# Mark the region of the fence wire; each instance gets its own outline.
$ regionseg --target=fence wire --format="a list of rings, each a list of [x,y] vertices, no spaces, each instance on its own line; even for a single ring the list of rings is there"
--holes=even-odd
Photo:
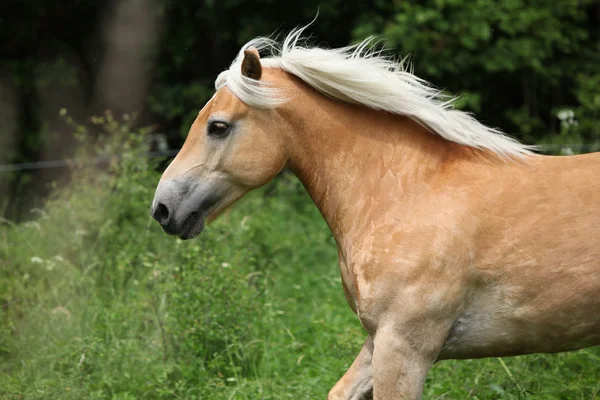
[[[5,172],[12,172],[33,170],[57,168],[64,168],[85,165],[103,164],[115,160],[121,159],[124,155],[116,154],[115,155],[101,156],[90,159],[70,159],[52,160],[31,162],[10,164],[0,165],[0,173]],[[149,152],[145,155],[149,158],[166,157],[175,157],[179,150],[165,150],[163,151],[159,151]]]
[[[122,155],[116,154],[117,155],[101,156],[91,159],[84,160],[80,159],[69,159],[53,160],[30,162],[0,165],[0,173],[7,172],[13,172],[35,170],[44,169],[73,167],[80,165],[88,165],[108,163],[113,160],[122,158]],[[575,144],[553,145],[539,145],[538,149],[540,153],[560,153],[565,155],[569,155],[579,153],[591,152],[600,150],[600,144],[596,143],[594,144]],[[155,151],[146,153],[148,158],[167,157],[175,157],[180,150],[170,149],[169,150]]]

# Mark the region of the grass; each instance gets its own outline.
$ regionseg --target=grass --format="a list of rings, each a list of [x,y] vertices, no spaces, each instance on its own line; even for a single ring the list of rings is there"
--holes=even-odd
[[[345,301],[341,285],[333,239],[318,212],[293,176],[284,175],[263,189],[252,194],[207,229],[200,238],[186,243],[165,235],[149,218],[148,209],[159,176],[134,152],[108,174],[84,170],[71,188],[60,192],[29,222],[15,225],[5,221],[0,231],[0,399],[309,399],[322,398],[350,365],[366,335]],[[497,359],[446,361],[435,366],[427,379],[424,399],[591,399],[600,398],[600,350],[595,348],[578,352]]]

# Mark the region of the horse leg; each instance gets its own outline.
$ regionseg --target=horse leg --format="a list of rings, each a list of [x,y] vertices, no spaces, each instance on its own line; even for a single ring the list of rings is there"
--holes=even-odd
[[[422,330],[423,326],[416,327],[412,324],[391,327],[387,326],[378,329],[374,338],[374,344],[372,364],[372,369],[374,378],[373,387],[374,400],[395,399],[413,400],[421,398],[424,382],[428,372],[435,361],[443,345],[447,332],[442,329],[432,330]]]
[[[372,367],[373,341],[370,335],[363,345],[361,350],[349,369],[330,391],[328,395],[328,400],[367,400],[372,399],[372,392],[373,382]]]

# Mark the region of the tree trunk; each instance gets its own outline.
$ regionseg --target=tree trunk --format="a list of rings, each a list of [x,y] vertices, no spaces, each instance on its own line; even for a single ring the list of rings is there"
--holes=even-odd
[[[100,113],[107,109],[111,110],[118,116],[124,113],[141,113],[144,109],[145,99],[150,83],[157,43],[160,37],[162,18],[158,17],[154,9],[152,0],[114,0],[108,10],[103,23],[102,39],[105,47],[105,51],[95,84],[94,97],[91,109],[96,113]]]

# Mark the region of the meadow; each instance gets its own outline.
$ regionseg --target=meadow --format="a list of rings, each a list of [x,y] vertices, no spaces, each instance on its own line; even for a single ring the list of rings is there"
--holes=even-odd
[[[295,177],[287,173],[247,197],[212,224],[198,239],[184,242],[164,234],[148,213],[159,172],[143,155],[146,149],[136,133],[124,132],[117,147],[103,146],[96,152],[126,151],[125,157],[112,163],[109,168],[83,168],[76,170],[70,187],[57,190],[42,209],[32,210],[31,221],[18,223],[3,220],[0,229],[0,399],[37,399],[322,399],[353,361],[366,335],[345,300],[337,265],[335,243],[322,218]],[[426,381],[424,399],[594,399],[600,397],[600,347],[562,354],[438,362]]]

